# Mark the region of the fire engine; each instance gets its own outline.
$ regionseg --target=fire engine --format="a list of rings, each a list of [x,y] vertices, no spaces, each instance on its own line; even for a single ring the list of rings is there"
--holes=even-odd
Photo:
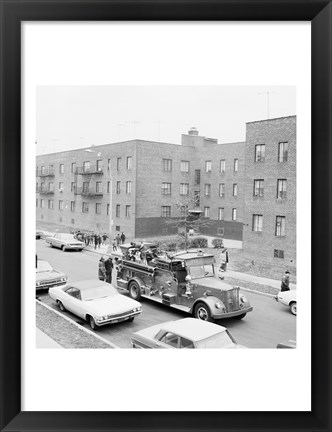
[[[128,291],[131,298],[138,300],[143,297],[179,310],[187,312],[197,318],[208,321],[212,321],[232,317],[241,319],[253,309],[248,300],[240,291],[239,287],[230,285],[224,281],[222,276],[218,276],[216,273],[214,256],[201,250],[191,250],[174,253],[162,252],[158,253],[155,245],[151,244],[140,245],[139,252],[131,244],[121,245],[121,254],[112,254],[116,261],[117,277],[117,289]]]

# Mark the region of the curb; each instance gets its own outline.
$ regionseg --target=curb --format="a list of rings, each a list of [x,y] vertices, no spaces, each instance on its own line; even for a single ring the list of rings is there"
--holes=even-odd
[[[241,290],[247,291],[250,292],[261,295],[273,298],[276,296],[273,294],[265,293],[261,291],[258,291],[243,287],[239,286]]]
[[[89,330],[67,317],[56,310],[36,299],[36,303],[37,302],[42,306],[57,314],[59,316],[66,320],[81,330],[82,330],[88,334],[91,335],[105,343],[109,345],[114,349],[119,349],[119,347],[100,336]]]

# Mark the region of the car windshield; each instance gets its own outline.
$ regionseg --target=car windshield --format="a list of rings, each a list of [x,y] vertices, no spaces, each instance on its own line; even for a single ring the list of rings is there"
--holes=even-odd
[[[233,346],[236,344],[235,340],[233,338],[227,330],[226,330],[219,333],[205,339],[196,342],[197,348],[229,348]]]
[[[59,234],[58,237],[63,240],[70,241],[76,241],[75,237],[73,235],[69,234]]]
[[[195,266],[190,266],[190,276],[194,279],[203,277],[207,277],[214,276],[214,265],[212,264],[207,264],[203,265]]]
[[[42,261],[38,260],[37,265],[37,270],[36,270],[38,273],[43,272],[48,272],[53,270],[52,266],[46,261]]]
[[[107,297],[109,297],[113,296],[117,294],[117,291],[110,285],[99,285],[101,286],[97,286],[82,290],[81,293],[81,297],[83,301],[87,301],[96,300]]]

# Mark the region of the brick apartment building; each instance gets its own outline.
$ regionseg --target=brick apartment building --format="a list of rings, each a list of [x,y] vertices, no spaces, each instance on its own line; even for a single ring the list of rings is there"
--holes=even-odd
[[[294,249],[295,223],[295,133],[296,116],[247,124],[246,142],[218,144],[217,140],[200,136],[195,128],[182,136],[181,145],[140,140],[135,140],[92,147],[89,151],[82,149],[37,156],[36,198],[37,222],[54,223],[68,229],[86,229],[108,233],[110,216],[110,199],[112,204],[113,234],[124,231],[128,238],[139,238],[174,233],[177,229],[166,222],[181,215],[175,203],[191,195],[196,197],[196,209],[211,220],[211,224],[201,230],[205,234],[245,241],[244,245],[254,249],[255,245],[264,248],[266,255],[271,255],[270,248],[282,251],[287,246],[287,254],[296,255],[288,247]],[[276,216],[287,218],[287,235],[276,237],[270,225]],[[277,179],[287,179],[287,198],[277,199],[272,191]],[[279,151],[279,142],[288,142],[288,162],[279,163],[272,160]],[[264,180],[264,196],[253,196],[253,179]],[[255,146],[265,144],[265,161],[255,162]],[[264,224],[255,221],[261,229],[252,231],[252,219],[255,214],[263,216]],[[112,180],[112,192],[110,196],[110,175]],[[284,219],[278,219],[283,229]],[[293,237],[288,242],[288,235]]]

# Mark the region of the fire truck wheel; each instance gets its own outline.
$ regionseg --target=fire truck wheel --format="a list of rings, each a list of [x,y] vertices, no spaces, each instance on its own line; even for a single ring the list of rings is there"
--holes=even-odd
[[[195,306],[194,314],[195,318],[203,320],[212,322],[213,321],[211,315],[210,309],[209,308],[205,303],[201,302]]]
[[[135,300],[139,300],[141,296],[141,291],[139,286],[137,282],[136,281],[132,281],[129,286],[129,294],[131,298]]]
[[[246,313],[245,313],[238,315],[233,318],[235,318],[239,320],[243,319],[246,315]]]

